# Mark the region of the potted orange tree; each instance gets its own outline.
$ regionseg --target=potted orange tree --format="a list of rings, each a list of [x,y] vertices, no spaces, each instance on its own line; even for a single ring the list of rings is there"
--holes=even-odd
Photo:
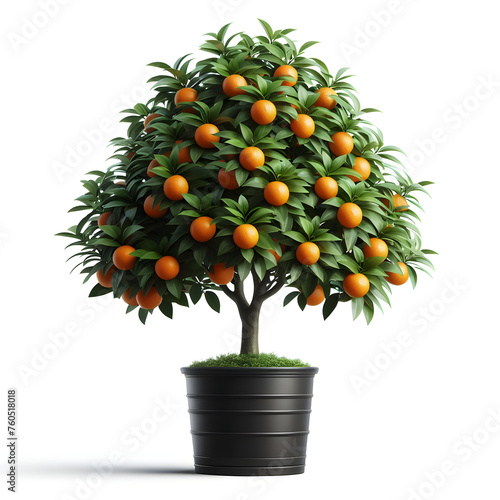
[[[363,313],[368,323],[381,302],[389,303],[390,285],[417,284],[416,270],[431,266],[416,226],[418,202],[416,196],[428,182],[413,183],[394,154],[400,149],[384,144],[382,133],[363,117],[375,109],[362,109],[343,67],[333,77],[323,61],[303,55],[315,42],[307,42],[298,48],[289,36],[291,29],[273,31],[267,22],[261,21],[265,34],[253,38],[240,32],[227,38],[228,24],[200,47],[211,56],[194,64],[186,55],[173,64],[151,63],[164,72],[151,79],[157,94],[148,102],[126,110],[127,136],[111,141],[116,148],[115,161],[106,171],[94,170],[83,183],[85,191],[72,211],[87,212],[79,223],[60,235],[71,237],[86,280],[98,279],[89,296],[111,293],[127,303],[127,312],[136,309],[142,323],[156,310],[171,319],[174,306],[190,306],[204,298],[213,310],[221,309],[217,292],[222,292],[237,305],[242,324],[241,351],[181,368],[187,379],[196,471],[211,474],[293,474],[303,472],[314,374],[319,370],[302,362],[259,353],[258,332],[262,303],[286,286],[289,290],[283,305],[295,301],[300,308],[322,305],[323,317],[328,318],[340,302],[351,302],[354,319]]]

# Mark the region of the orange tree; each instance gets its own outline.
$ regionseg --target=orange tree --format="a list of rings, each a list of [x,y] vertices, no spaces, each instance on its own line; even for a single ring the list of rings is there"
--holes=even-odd
[[[200,48],[211,56],[195,64],[184,55],[172,66],[160,62],[150,64],[164,71],[152,79],[156,95],[148,102],[124,111],[128,137],[113,139],[115,163],[105,171],[94,170],[83,184],[86,192],[78,198],[79,205],[69,210],[89,212],[63,235],[75,239],[69,246],[82,247],[75,253],[87,281],[96,275],[98,282],[90,292],[90,297],[110,293],[128,303],[127,313],[137,307],[142,323],[155,308],[171,319],[174,305],[196,304],[203,296],[214,311],[221,309],[217,291],[223,291],[237,306],[242,322],[241,354],[258,353],[258,323],[262,304],[286,285],[290,290],[283,304],[296,300],[300,308],[321,304],[325,320],[340,302],[351,302],[355,319],[362,311],[369,323],[381,302],[389,303],[390,287],[410,280],[415,287],[418,269],[432,266],[421,246],[415,209],[420,207],[416,196],[429,182],[414,183],[401,166],[397,147],[385,145],[381,131],[363,117],[376,109],[362,108],[343,67],[333,76],[322,61],[302,55],[314,42],[307,42],[298,48],[289,37],[291,29],[273,31],[267,22],[260,21],[266,34],[252,38],[242,32],[226,38],[228,25],[210,36]],[[253,283],[250,297],[243,284],[248,276]]]

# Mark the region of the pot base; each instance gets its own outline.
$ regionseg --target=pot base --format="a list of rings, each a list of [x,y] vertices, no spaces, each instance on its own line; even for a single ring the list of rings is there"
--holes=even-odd
[[[195,464],[195,472],[200,474],[234,476],[268,476],[291,475],[302,474],[305,470],[305,465],[295,466],[262,467],[237,467],[211,466],[199,465]]]

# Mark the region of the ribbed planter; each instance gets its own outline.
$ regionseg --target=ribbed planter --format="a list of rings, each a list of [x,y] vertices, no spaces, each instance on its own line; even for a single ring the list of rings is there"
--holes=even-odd
[[[319,370],[314,367],[282,368],[210,368],[181,368],[181,372],[186,375],[188,404],[193,440],[195,471],[204,474],[235,475],[280,475],[299,474],[304,472],[314,376]]]

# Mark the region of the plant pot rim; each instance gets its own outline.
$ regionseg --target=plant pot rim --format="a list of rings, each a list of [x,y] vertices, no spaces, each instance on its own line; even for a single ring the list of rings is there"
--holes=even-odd
[[[192,375],[231,376],[274,376],[293,375],[297,376],[314,375],[318,373],[319,369],[318,367],[183,367],[179,370],[186,376]]]

